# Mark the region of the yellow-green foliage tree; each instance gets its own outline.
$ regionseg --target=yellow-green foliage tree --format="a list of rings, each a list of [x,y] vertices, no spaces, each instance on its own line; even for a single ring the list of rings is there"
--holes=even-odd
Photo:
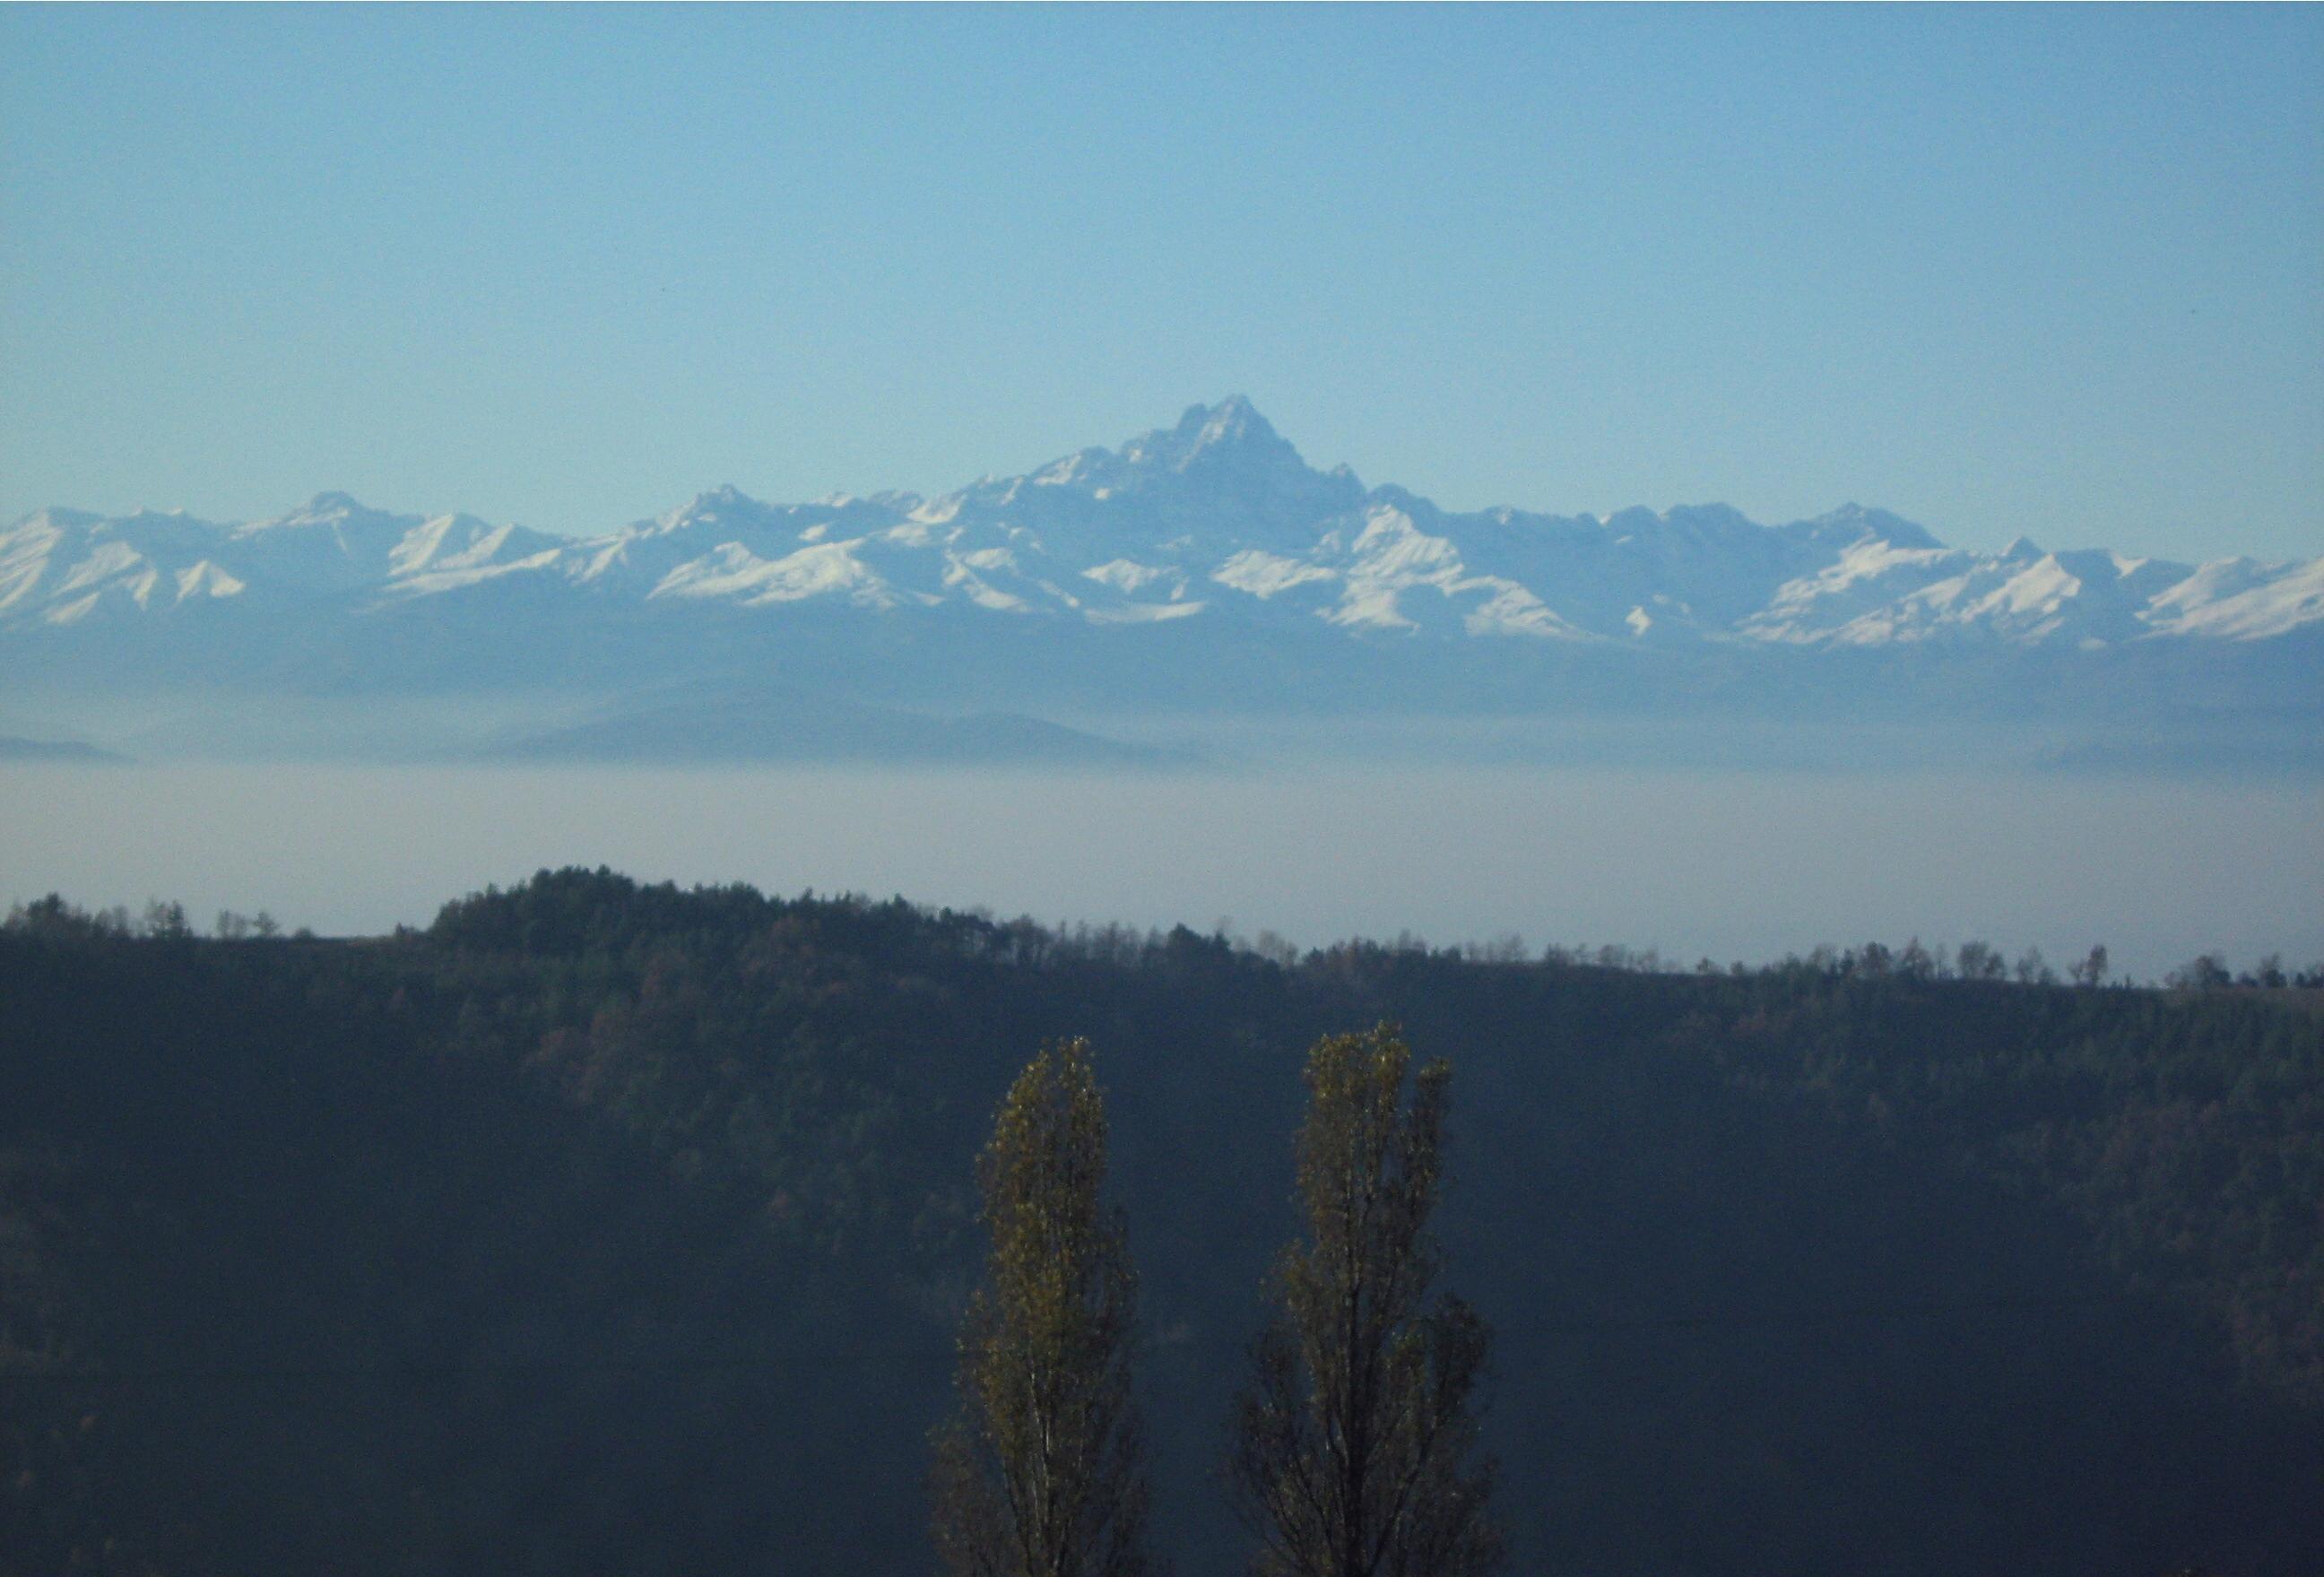
[[[1137,1287],[1120,1215],[1102,1202],[1108,1130],[1085,1040],[1046,1046],[1011,1087],[979,1165],[984,1222],[991,1240],[986,1286],[973,1296],[960,1336],[959,1412],[936,1436],[934,1536],[947,1566],[961,1577],[1138,1577],[1149,1570],[1143,1546],[1148,1499],[1130,1373]]]
[[[1442,1259],[1428,1225],[1438,1195],[1449,1065],[1439,1059],[1420,1069],[1406,1099],[1411,1053],[1397,1029],[1385,1024],[1367,1033],[1328,1037],[1311,1048],[1305,1074],[1311,1103],[1297,1141],[1296,1195],[1305,1231],[1284,1253],[1270,1287],[1278,1313],[1253,1348],[1254,1380],[1240,1399],[1226,1478],[1261,1545],[1253,1567],[1263,1577],[1467,1577],[1499,1566],[1504,1546],[1487,1512],[1493,1466],[1475,1455],[1476,1422],[1469,1404],[1488,1351],[1489,1333],[1472,1311],[1451,1296],[1428,1296]]]

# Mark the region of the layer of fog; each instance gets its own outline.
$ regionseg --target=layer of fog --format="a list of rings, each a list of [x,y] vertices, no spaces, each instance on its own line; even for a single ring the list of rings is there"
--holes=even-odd
[[[1351,936],[1650,946],[1670,960],[1763,960],[1830,943],[1987,940],[2010,953],[2037,945],[2061,964],[2104,941],[2118,966],[2148,977],[2209,949],[2241,966],[2272,952],[2301,965],[2324,954],[2324,798],[2313,779],[2249,784],[2054,777],[1486,766],[1382,770],[1326,765],[1270,772],[1093,775],[901,770],[21,765],[0,770],[0,903],[60,891],[84,906],[178,899],[199,923],[227,907],[333,935],[425,923],[444,899],[563,863],[606,864],[642,878],[867,893],[1043,919],[1273,932],[1305,945]]]

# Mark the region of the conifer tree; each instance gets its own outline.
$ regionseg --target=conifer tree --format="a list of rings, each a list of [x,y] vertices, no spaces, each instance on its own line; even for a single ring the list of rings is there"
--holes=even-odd
[[[1420,1069],[1405,1101],[1411,1051],[1392,1025],[1325,1038],[1311,1048],[1305,1074],[1311,1103],[1297,1141],[1296,1195],[1305,1229],[1285,1253],[1270,1283],[1277,1316],[1253,1346],[1254,1380],[1240,1399],[1226,1478],[1261,1545],[1252,1568],[1262,1577],[1467,1577],[1499,1566],[1503,1545],[1488,1513],[1493,1465],[1477,1455],[1471,1397],[1488,1352],[1489,1332],[1458,1298],[1428,1296],[1442,1259],[1427,1223],[1437,1199],[1449,1066],[1440,1059]]]
[[[1102,1203],[1108,1130],[1085,1040],[1046,1046],[1010,1090],[979,1166],[984,1222],[991,1239],[986,1286],[973,1296],[960,1335],[959,1412],[936,1436],[934,1537],[947,1566],[961,1577],[1137,1577],[1149,1570],[1143,1548],[1147,1504],[1140,1429],[1131,1394],[1130,1361],[1137,1290],[1120,1213]]]

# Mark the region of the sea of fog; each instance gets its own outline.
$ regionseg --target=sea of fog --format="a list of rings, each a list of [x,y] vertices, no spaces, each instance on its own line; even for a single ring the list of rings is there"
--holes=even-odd
[[[1257,772],[1096,775],[991,770],[148,765],[0,767],[0,903],[58,891],[85,907],[180,899],[199,923],[226,908],[337,935],[425,923],[445,899],[564,863],[604,864],[647,880],[751,883],[779,893],[852,891],[1038,918],[1273,933],[1304,945],[1351,936],[1651,946],[1671,960],[1763,961],[1825,943],[1987,940],[2014,955],[2032,945],[2060,964],[2104,941],[2117,966],[2146,978],[2210,949],[2240,967],[2273,952],[2296,965],[2324,958],[2324,792],[2313,779],[2260,782],[1592,767],[1289,768]]]

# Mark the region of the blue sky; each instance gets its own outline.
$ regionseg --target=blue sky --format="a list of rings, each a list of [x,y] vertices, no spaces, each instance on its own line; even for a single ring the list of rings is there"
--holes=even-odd
[[[1966,544],[2100,544],[2182,557],[2324,552],[2324,10],[2300,8],[1335,9],[38,8],[0,7],[0,510],[180,504],[217,518],[272,513],[324,487],[402,510],[459,508],[557,530],[606,530],[726,481],[769,498],[897,485],[934,492],[1172,420],[1185,403],[1245,392],[1306,455],[1468,508],[1501,502],[1569,512],[1723,499],[1771,521],[1856,499],[1896,509]]]

